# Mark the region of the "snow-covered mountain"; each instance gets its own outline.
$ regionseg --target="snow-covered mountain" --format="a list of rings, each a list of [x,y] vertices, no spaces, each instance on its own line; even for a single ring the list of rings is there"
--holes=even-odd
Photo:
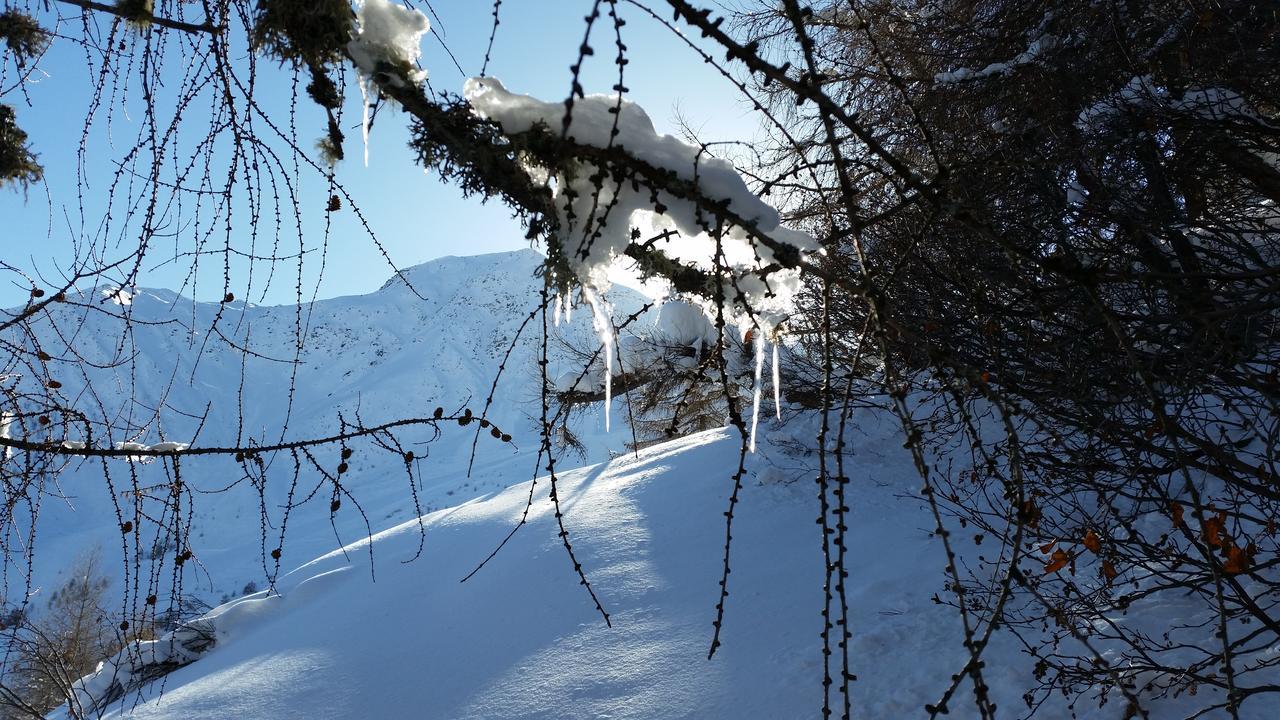
[[[469,257],[447,257],[404,270],[374,293],[292,306],[259,307],[236,300],[223,303],[198,303],[164,290],[137,289],[122,297],[96,287],[53,307],[51,317],[33,323],[31,336],[11,335],[10,339],[53,358],[15,381],[18,389],[43,394],[48,379],[57,379],[59,403],[111,421],[107,437],[86,438],[76,423],[64,427],[55,414],[53,437],[107,447],[124,440],[148,444],[169,440],[208,448],[332,436],[342,421],[370,426],[403,418],[430,417],[437,406],[452,414],[466,407],[479,416],[507,348],[516,341],[487,417],[513,440],[502,444],[477,424],[449,428],[436,439],[431,428],[404,428],[395,434],[405,450],[413,452],[417,499],[423,512],[450,506],[533,475],[538,439],[535,423],[540,385],[536,371],[542,328],[540,318],[523,325],[538,303],[540,254],[528,250]],[[305,456],[297,481],[286,453],[265,467],[265,483],[228,457],[184,460],[181,514],[192,511],[190,549],[196,562],[187,567],[184,589],[210,601],[239,593],[249,582],[264,587],[284,507],[292,492],[297,500],[325,481]],[[98,551],[107,569],[120,565],[120,523],[135,520],[130,493],[173,482],[163,463],[136,466],[117,459],[107,463],[116,498],[104,486],[102,461],[86,459],[60,476],[59,501],[47,497],[39,511],[33,591],[52,585],[77,557]],[[356,440],[342,483],[350,495],[330,526],[330,488],[289,517],[282,564],[285,568],[416,515],[402,456]],[[139,520],[141,551],[152,575],[168,578],[173,518]],[[592,348],[598,343],[587,311],[551,330],[552,373],[571,367],[564,346]],[[625,443],[622,433],[605,434],[598,415],[578,429],[595,459]],[[636,310],[643,298],[620,286],[609,295],[621,313]],[[339,462],[337,446],[315,448],[316,460],[331,473]],[[26,582],[21,573],[9,573],[6,598],[21,597]],[[13,433],[40,438],[48,428],[33,425]],[[465,473],[477,432],[477,456],[470,478]]]

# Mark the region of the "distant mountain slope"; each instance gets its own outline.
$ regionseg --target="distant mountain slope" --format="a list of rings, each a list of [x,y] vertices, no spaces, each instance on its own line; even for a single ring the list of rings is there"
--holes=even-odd
[[[54,308],[51,320],[36,322],[31,337],[12,333],[9,339],[49,354],[48,376],[28,370],[16,382],[27,391],[42,392],[47,379],[58,379],[61,401],[113,426],[109,437],[93,438],[94,445],[169,440],[200,446],[229,446],[332,435],[339,427],[339,418],[368,425],[409,417],[429,417],[438,405],[451,414],[466,405],[479,414],[504,354],[538,299],[540,254],[525,250],[470,257],[447,257],[402,271],[374,293],[298,306],[259,307],[241,302],[198,303],[164,290],[138,289],[120,306],[97,288]],[[249,582],[263,585],[263,553],[275,547],[282,507],[293,490],[291,469],[279,456],[268,469],[261,500],[242,467],[228,458],[187,460],[182,468],[193,508],[191,548],[196,562],[188,567],[186,589],[210,600],[238,592]],[[538,442],[535,426],[541,321],[527,326],[506,367],[489,417],[514,439],[507,445],[482,435],[473,477],[464,474],[477,426],[451,428],[434,443],[427,428],[399,432],[406,449],[415,451],[422,510],[444,507],[532,475]],[[119,520],[131,520],[131,490],[171,482],[160,463],[133,466],[115,459],[107,464],[117,491],[114,504],[104,485],[102,462],[85,461],[62,475],[59,487],[66,501],[45,500],[40,512],[34,587],[51,584],[77,557],[100,548],[107,568],[120,564]],[[356,441],[344,482],[375,531],[415,515],[401,457]],[[365,519],[349,500],[330,526],[328,490],[289,519],[284,568],[366,534]],[[570,345],[590,348],[599,343],[585,311],[553,332]],[[626,441],[621,432],[605,436],[594,417],[582,431],[595,458]],[[143,542],[144,573],[167,578],[174,549],[158,544],[154,552]],[[619,286],[610,295],[621,312],[632,312],[643,302],[639,295]],[[305,465],[299,479],[300,497],[321,482],[321,474]],[[6,598],[21,597],[23,578],[9,574]],[[564,360],[560,340],[552,340],[553,374]],[[331,446],[317,459],[332,470],[338,449]],[[166,533],[147,522],[143,533],[160,537]],[[66,439],[86,440],[72,427]]]

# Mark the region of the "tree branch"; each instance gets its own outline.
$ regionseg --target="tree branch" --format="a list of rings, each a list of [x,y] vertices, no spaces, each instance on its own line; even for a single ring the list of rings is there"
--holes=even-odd
[[[444,422],[458,421],[462,424],[469,424],[474,416],[465,415],[424,418],[407,418],[324,437],[257,446],[227,447],[201,447],[178,450],[129,449],[99,448],[95,447],[73,448],[64,447],[59,440],[43,442],[0,437],[0,447],[31,452],[39,452],[82,457],[171,457],[201,455],[226,455],[280,451],[328,444],[379,433],[400,427],[422,425],[430,425],[435,427]]]
[[[149,20],[152,25],[193,33],[221,34],[225,28],[216,26],[209,22],[201,24],[189,23],[153,15]],[[132,19],[124,14],[120,9],[115,6],[89,0],[56,0],[61,3],[79,7],[88,10],[94,10],[109,13],[125,19]]]

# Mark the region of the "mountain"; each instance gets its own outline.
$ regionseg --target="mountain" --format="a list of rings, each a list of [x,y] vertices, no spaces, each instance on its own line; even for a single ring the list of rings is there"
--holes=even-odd
[[[26,422],[20,436],[77,441],[104,448],[126,441],[150,444],[171,440],[199,447],[240,446],[330,436],[345,422],[370,426],[403,418],[428,418],[438,406],[451,416],[465,407],[480,415],[500,363],[515,342],[487,416],[512,442],[494,441],[478,422],[464,429],[451,423],[437,438],[431,428],[410,427],[395,431],[402,452],[385,452],[368,439],[348,443],[353,453],[341,478],[343,507],[330,519],[331,485],[304,454],[296,475],[288,453],[274,455],[260,468],[225,457],[183,459],[183,491],[175,504],[164,490],[174,482],[168,463],[133,464],[117,459],[105,464],[96,459],[74,462],[39,508],[31,589],[39,602],[40,589],[54,586],[77,557],[97,552],[108,570],[121,565],[121,552],[142,562],[142,575],[163,597],[180,544],[186,544],[195,560],[182,575],[184,590],[208,601],[238,594],[250,583],[263,587],[275,571],[269,552],[276,547],[285,503],[314,494],[308,504],[290,514],[283,549],[285,568],[426,511],[446,507],[534,475],[538,442],[540,318],[520,327],[537,306],[542,256],[531,250],[467,257],[448,257],[403,270],[372,294],[265,308],[234,300],[224,303],[195,302],[167,290],[94,288],[70,297],[24,332],[10,331],[8,341],[52,357],[43,367],[33,363],[11,382],[15,394],[42,397],[49,379],[58,380],[57,404],[76,408],[95,421],[89,428],[53,413],[52,429]],[[551,331],[552,374],[573,366],[569,346],[591,349],[600,345],[586,310]],[[624,433],[605,434],[597,412],[576,429],[594,460],[623,448]],[[620,286],[609,295],[619,312],[633,312],[644,298]],[[337,445],[312,449],[319,467],[332,474],[339,462]],[[23,573],[8,573],[5,595],[12,602],[28,591]],[[136,523],[137,533],[122,550],[119,527],[124,522]],[[414,451],[414,486],[406,473],[402,451]],[[469,478],[466,472],[477,433],[477,456]]]

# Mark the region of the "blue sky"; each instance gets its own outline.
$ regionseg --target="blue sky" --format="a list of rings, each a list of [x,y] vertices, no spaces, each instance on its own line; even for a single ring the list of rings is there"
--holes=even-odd
[[[0,189],[0,219],[4,227],[4,259],[19,268],[39,270],[52,278],[71,255],[72,243],[96,224],[94,198],[114,170],[112,137],[135,134],[137,97],[127,98],[112,107],[112,135],[98,134],[85,171],[91,181],[83,230],[69,230],[65,218],[78,214],[75,180],[76,151],[89,98],[89,77],[82,52],[71,43],[58,43],[42,61],[34,84],[29,84],[30,106],[15,92],[2,100],[17,107],[19,124],[27,130],[46,170],[46,183],[27,192]],[[338,179],[346,185],[392,260],[402,268],[445,255],[465,255],[527,247],[521,230],[508,209],[496,203],[482,204],[421,170],[406,147],[407,123],[403,113],[382,111],[373,129],[367,169],[361,159],[358,90],[350,88],[346,119],[347,159],[338,166]],[[633,6],[619,4],[630,63],[626,66],[628,97],[648,110],[660,132],[679,133],[678,116],[707,140],[751,140],[757,124],[730,84],[666,29]],[[513,91],[555,100],[566,96],[591,0],[505,0],[489,71]],[[433,2],[438,17],[423,44],[423,62],[434,88],[458,93],[466,76],[479,73],[491,26],[492,4],[476,0]],[[378,288],[393,272],[348,208],[332,215],[333,226],[318,294],[320,298],[369,292]],[[179,230],[166,247],[153,249],[139,285],[178,288],[187,277],[189,262],[173,260],[175,251],[189,250],[192,241]],[[592,42],[597,51],[583,70],[586,92],[607,92],[616,81],[612,28],[604,17],[596,25]],[[306,298],[315,289],[325,193],[317,179],[303,189],[311,224],[304,233],[311,250],[305,270]],[[296,296],[293,268],[264,291],[260,274],[249,300],[271,304],[289,302]],[[289,73],[268,60],[259,68],[265,102],[287,107],[280,91]],[[222,296],[221,259],[202,272],[194,293],[203,300]],[[309,148],[324,130],[314,109],[300,109],[299,144]],[[27,291],[6,277],[0,283],[0,305],[11,306],[24,301]],[[461,73],[441,46],[441,37],[461,65]],[[168,73],[182,66],[169,57]],[[233,227],[237,242],[247,228]],[[114,241],[127,245],[129,236]]]

